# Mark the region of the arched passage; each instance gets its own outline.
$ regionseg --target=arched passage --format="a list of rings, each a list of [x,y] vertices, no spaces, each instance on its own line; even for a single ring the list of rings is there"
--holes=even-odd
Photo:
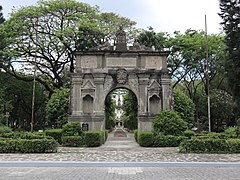
[[[105,99],[105,128],[109,130],[115,128],[113,127],[118,127],[126,128],[130,130],[133,130],[138,128],[138,100],[136,95],[132,91],[127,88],[115,88],[108,93]]]

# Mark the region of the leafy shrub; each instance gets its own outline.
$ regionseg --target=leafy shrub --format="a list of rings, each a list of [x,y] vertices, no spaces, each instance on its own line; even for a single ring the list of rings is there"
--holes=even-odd
[[[56,152],[58,143],[53,139],[0,139],[0,153],[41,153],[52,152]]]
[[[156,147],[175,147],[179,146],[182,140],[186,139],[186,137],[182,136],[165,135],[164,135],[158,135],[154,137],[154,139],[153,146]]]
[[[79,135],[80,136],[82,135],[82,131],[81,124],[78,122],[71,122],[73,123],[68,123],[63,126],[63,136],[75,136]]]
[[[137,143],[138,141],[138,130],[136,130],[138,129],[134,130],[134,137]]]
[[[235,153],[240,153],[240,139],[227,139],[226,141],[228,148],[228,152]]]
[[[28,132],[12,132],[8,133],[5,133],[0,135],[0,137],[4,138],[17,139],[53,139],[52,137],[41,134]]]
[[[183,134],[184,136],[190,139],[193,135],[194,137],[196,133],[194,131],[190,130],[185,130]]]
[[[230,127],[226,129],[225,130],[224,132],[226,135],[227,136],[230,138],[236,138],[237,136],[236,129],[238,128],[234,127]]]
[[[0,125],[0,134],[8,133],[12,132],[12,129],[7,126],[4,126]]]
[[[191,139],[185,140],[180,144],[179,151],[185,153],[219,153],[230,152],[230,148],[228,147],[227,140],[223,139],[210,139],[212,138],[206,139],[199,139],[193,138],[195,139]]]
[[[153,123],[154,132],[159,133],[161,133],[165,135],[176,135],[174,136],[182,135],[183,133],[187,128],[187,123],[183,120],[181,118],[178,114],[179,113],[169,110],[164,110],[160,112],[154,120]]]
[[[145,131],[143,132],[138,132],[138,141],[139,145],[145,147],[149,147],[153,146],[153,142],[154,136],[153,132]]]
[[[62,139],[62,146],[71,147],[81,147],[85,146],[85,141],[84,136],[63,136]]]
[[[63,131],[62,129],[47,129],[49,130],[45,130],[45,134],[48,136],[50,136],[54,138],[60,145],[61,143],[61,139]]]
[[[95,147],[99,146],[103,144],[103,140],[102,133],[101,131],[86,131],[85,134],[85,138],[86,146],[89,147]]]

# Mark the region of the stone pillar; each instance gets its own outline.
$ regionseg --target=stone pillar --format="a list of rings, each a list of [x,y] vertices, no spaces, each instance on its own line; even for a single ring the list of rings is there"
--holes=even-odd
[[[105,104],[104,89],[104,82],[105,74],[100,73],[92,75],[94,76],[94,83],[96,87],[95,95],[94,108],[93,106],[94,110],[94,116],[96,120],[100,123],[98,126],[99,127],[100,125],[100,130],[105,130],[105,120],[104,122],[105,115],[104,108]],[[96,129],[95,127],[94,129]]]
[[[170,76],[168,72],[168,70],[165,70],[161,76],[162,93],[162,108],[163,110],[168,109],[170,109],[170,100],[171,92],[170,94],[171,90],[171,81]]]
[[[74,74],[76,75],[72,75],[72,83],[71,94],[72,114],[73,116],[80,115],[83,113],[82,110],[82,105],[81,90],[81,86],[83,81],[82,80],[82,75],[80,74]]]
[[[152,127],[152,123],[150,121],[149,123],[148,114],[148,92],[147,94],[148,89],[147,89],[149,82],[149,75],[145,74],[138,74],[139,82],[139,101],[138,118],[138,131],[151,131]]]

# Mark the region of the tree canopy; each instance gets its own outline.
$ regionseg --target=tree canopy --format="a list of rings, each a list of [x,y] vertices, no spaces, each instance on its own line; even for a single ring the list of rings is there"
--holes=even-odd
[[[225,69],[227,74],[228,82],[229,86],[231,90],[235,100],[238,104],[239,108],[240,106],[240,25],[239,27],[240,19],[240,1],[238,0],[220,0],[220,7],[221,13],[219,13],[223,21],[222,23],[224,31],[226,35],[226,41],[227,51],[228,57],[226,58]]]
[[[42,84],[50,93],[53,93],[54,89],[62,87],[63,83],[62,79],[64,74],[63,72],[67,67],[72,73],[74,69],[74,57],[73,53],[77,48],[86,49],[103,43],[112,39],[114,34],[120,26],[121,26],[128,30],[132,28],[135,23],[129,19],[118,15],[114,13],[101,13],[98,6],[91,6],[87,4],[73,0],[66,1],[64,0],[40,0],[36,6],[29,6],[23,7],[18,10],[12,12],[9,19],[3,25],[0,30],[6,37],[6,45],[2,52],[6,57],[1,65],[4,70],[19,78],[30,82],[33,79],[20,76],[16,71],[32,73],[32,68],[35,64],[38,72],[36,80]]]

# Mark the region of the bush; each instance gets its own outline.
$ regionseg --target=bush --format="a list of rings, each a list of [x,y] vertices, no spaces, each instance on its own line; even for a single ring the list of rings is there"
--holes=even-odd
[[[227,128],[224,132],[226,135],[227,136],[230,138],[236,138],[237,137],[237,133],[235,132],[237,132],[236,129],[238,128],[234,127],[231,127]]]
[[[63,131],[62,129],[47,129],[49,130],[45,130],[45,134],[48,136],[50,136],[54,138],[60,145],[61,143],[61,139]]]
[[[190,130],[185,130],[183,134],[184,136],[190,139],[191,139],[192,136],[195,136],[196,133],[194,131]]]
[[[8,133],[12,132],[12,129],[7,126],[4,126],[0,125],[0,134]]]
[[[179,113],[169,110],[164,110],[160,112],[154,120],[153,123],[154,132],[159,133],[166,135],[176,135],[174,136],[182,135],[183,133],[187,128],[187,123],[181,119],[181,117],[177,114]]]
[[[52,137],[37,133],[25,132],[11,132],[9,133],[1,134],[0,137],[4,138],[17,139],[53,139]]]
[[[71,147],[81,147],[85,146],[85,141],[84,136],[63,136],[61,142],[62,140],[62,146]]]
[[[137,143],[138,143],[138,130],[136,130],[138,129],[134,130],[134,137]]]
[[[79,136],[77,135],[81,136],[83,132],[82,131],[81,124],[78,122],[71,122],[73,123],[68,123],[63,126],[63,136]]]
[[[58,143],[53,139],[0,139],[0,153],[41,153],[52,152],[56,152]]]
[[[89,147],[97,147],[102,145],[103,144],[103,140],[102,133],[101,131],[86,131],[85,134],[85,138],[86,146]]]
[[[179,151],[185,153],[218,153],[231,152],[231,148],[228,147],[227,140],[223,139],[210,139],[212,138],[206,139],[199,139],[193,138],[195,139],[191,139],[185,140],[180,144]],[[240,141],[239,144],[240,146]]]
[[[138,132],[138,141],[139,145],[145,147],[149,147],[153,146],[153,142],[154,136],[153,132],[146,131],[144,132]]]
[[[153,146],[156,147],[178,147],[183,140],[187,138],[183,136],[164,135],[158,135],[154,137],[154,139]]]
[[[228,152],[235,153],[240,153],[240,139],[227,139],[226,141],[228,148]]]

